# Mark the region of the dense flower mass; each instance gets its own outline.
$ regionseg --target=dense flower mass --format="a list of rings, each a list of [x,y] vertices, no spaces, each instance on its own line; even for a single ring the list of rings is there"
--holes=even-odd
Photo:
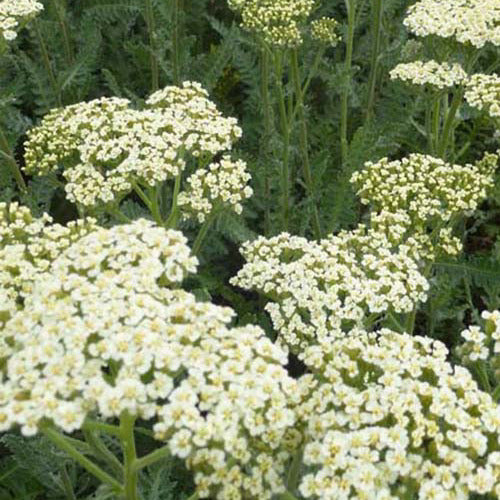
[[[208,167],[199,169],[187,179],[188,188],[179,195],[178,203],[182,210],[184,217],[196,217],[200,223],[204,222],[210,213],[214,213],[224,206],[239,214],[242,212],[242,202],[254,193],[248,183],[251,177],[246,168],[246,163],[240,160],[234,161],[226,155],[220,162],[210,164]]]
[[[40,218],[33,217],[29,209],[14,203],[10,204],[0,203],[0,287],[2,291],[2,300],[0,308],[0,325],[22,305],[24,297],[30,293],[33,282],[40,273],[46,272],[52,262],[66,249],[74,242],[94,229],[95,225],[94,221],[90,219],[71,222],[66,226],[51,223],[52,219],[46,214]]]
[[[471,106],[480,110],[484,111],[494,118],[500,118],[500,77],[495,74],[490,75],[480,74],[473,74],[466,86],[465,99]]]
[[[422,37],[433,35],[447,39],[451,38],[463,44],[469,43],[475,47],[480,48],[489,43],[500,46],[500,4],[498,0],[421,0],[408,8],[408,14],[404,21],[405,26],[413,33]]]
[[[242,134],[234,118],[225,118],[208,98],[206,92],[197,83],[185,82],[182,87],[168,87],[153,94],[147,101],[147,107],[141,110],[131,109],[129,100],[116,98],[103,98],[54,110],[44,117],[41,124],[30,131],[25,153],[26,169],[28,173],[41,175],[58,172],[62,165],[68,198],[85,206],[118,201],[133,188],[135,182],[149,188],[180,174],[185,166],[184,154],[190,153],[194,156],[211,156],[231,148],[232,143]]]
[[[500,495],[500,455],[498,448],[500,425],[500,410],[491,396],[481,391],[469,372],[462,367],[452,367],[446,360],[448,353],[444,344],[429,338],[396,333],[385,329],[377,333],[354,330],[346,337],[324,345],[309,348],[306,358],[309,368],[322,375],[324,382],[320,382],[312,375],[306,375],[300,383],[304,401],[298,412],[307,436],[303,460],[312,470],[302,478],[300,490],[304,497],[326,500],[349,499],[387,499],[416,498],[424,500],[441,498],[468,499],[472,493]]]
[[[255,33],[263,38],[265,42],[278,47],[294,47],[302,44],[302,35],[301,28],[311,13],[314,6],[314,0],[228,0],[229,6],[241,15],[243,28]]]
[[[17,37],[17,31],[22,24],[28,21],[40,13],[43,9],[43,4],[35,0],[0,0],[0,38],[2,38],[6,41],[11,41]]]
[[[338,33],[339,27],[339,23],[333,18],[322,17],[322,18],[311,22],[311,35],[314,39],[326,44],[333,46],[337,45],[341,39],[341,37]]]
[[[233,313],[230,309],[196,301],[193,295],[178,288],[179,281],[197,266],[181,233],[161,228],[148,221],[140,220],[133,223],[108,229],[99,228],[74,243],[34,283],[32,293],[25,298],[24,310],[7,321],[3,333],[2,364],[3,380],[0,393],[0,430],[19,425],[25,435],[35,434],[44,422],[51,422],[68,433],[81,428],[89,414],[104,418],[119,417],[125,413],[146,419],[155,418],[154,432],[158,439],[168,441],[172,454],[184,459],[193,471],[200,497],[235,498],[252,497],[266,499],[283,490],[282,479],[287,452],[278,448],[295,418],[290,405],[297,401],[295,383],[285,371],[286,353],[269,341],[261,329],[252,326],[229,328]]]
[[[384,158],[375,163],[367,162],[363,170],[354,174],[351,179],[363,204],[370,205],[375,214],[382,212],[396,215],[400,214],[400,219],[416,236],[424,244],[428,237],[428,229],[434,230],[433,241],[428,244],[446,253],[456,253],[456,241],[450,240],[449,228],[441,227],[456,216],[470,213],[475,210],[493,184],[493,176],[498,160],[498,154],[487,154],[475,164],[453,165],[435,157],[419,154],[413,154],[401,160],[390,161]]]
[[[341,233],[316,242],[284,233],[269,239],[261,237],[243,246],[242,253],[247,262],[231,282],[241,287],[258,291],[271,299],[266,308],[270,315],[275,329],[280,333],[279,341],[287,345],[302,358],[305,350],[310,344],[331,342],[336,338],[341,338],[355,325],[361,326],[372,315],[376,316],[389,310],[400,312],[411,312],[419,301],[425,300],[428,284],[411,255],[411,250],[405,245],[394,246],[385,234],[360,226],[357,230]]]
[[[441,90],[463,84],[467,79],[467,75],[459,64],[439,63],[433,60],[424,62],[418,61],[398,64],[390,73],[391,79],[428,87]]]

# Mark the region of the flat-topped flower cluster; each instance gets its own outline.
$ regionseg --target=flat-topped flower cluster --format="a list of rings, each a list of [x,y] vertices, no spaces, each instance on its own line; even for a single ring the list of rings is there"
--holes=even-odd
[[[17,32],[22,25],[27,22],[40,13],[43,9],[43,4],[35,0],[0,0],[0,37],[7,42],[14,40],[17,36]]]
[[[1,332],[4,342],[0,399],[0,429],[4,431],[18,424],[25,435],[33,435],[41,426],[53,424],[68,433],[81,428],[87,416],[94,415],[106,419],[126,414],[147,419],[155,418],[154,432],[157,439],[168,441],[172,453],[185,460],[194,473],[200,497],[241,498],[240,491],[247,497],[270,499],[273,493],[283,492],[284,465],[289,455],[281,445],[295,420],[293,405],[297,398],[296,382],[289,377],[283,365],[287,362],[286,353],[268,339],[260,328],[252,326],[232,328],[228,325],[234,315],[230,309],[196,301],[194,296],[178,287],[186,274],[195,270],[197,263],[180,232],[163,229],[146,220],[138,221],[109,229],[97,228],[68,247],[32,284],[30,294],[25,297],[22,311],[13,314]]]
[[[428,61],[417,61],[398,64],[390,73],[391,80],[398,80],[420,86],[426,86],[438,90],[447,89],[464,84],[467,79],[467,75],[461,66],[456,63],[451,64],[446,62],[441,63],[432,60]]]
[[[307,347],[312,344],[333,342],[337,338],[342,338],[354,326],[362,326],[371,315],[377,316],[389,310],[400,313],[412,311],[418,302],[425,300],[428,284],[411,255],[411,249],[404,245],[394,246],[384,233],[361,226],[353,231],[344,231],[316,242],[284,233],[269,239],[261,237],[252,242],[244,244],[241,251],[246,263],[231,283],[246,289],[258,291],[272,300],[266,306],[279,337],[279,342],[284,343],[302,358]]]
[[[208,98],[208,94],[199,84],[185,81],[181,87],[171,86],[156,92],[148,98],[144,109],[133,109],[129,100],[118,98],[103,98],[54,110],[44,117],[40,125],[30,131],[25,153],[26,171],[31,174],[44,175],[62,171],[68,198],[86,207],[91,207],[97,204],[117,203],[138,184],[147,188],[181,175],[186,166],[186,156],[191,155],[202,163],[209,161],[214,155],[231,149],[232,143],[242,135],[235,118],[225,118]]]
[[[488,75],[479,73],[472,76],[467,84],[465,92],[465,98],[468,104],[473,107],[485,112],[493,118],[500,118],[500,78],[497,74]]]
[[[384,499],[417,498],[444,498],[467,499],[472,493],[500,495],[500,453],[497,445],[500,428],[500,409],[490,395],[480,391],[468,370],[459,366],[452,367],[447,361],[448,352],[443,344],[433,339],[397,333],[384,329],[374,334],[354,329],[345,337],[323,345],[309,348],[304,360],[309,368],[322,376],[307,375],[300,381],[304,402],[298,409],[300,421],[304,423],[307,442],[304,452],[304,463],[312,469],[302,479],[300,490],[304,497],[331,500],[342,498]]]
[[[498,46],[500,42],[500,6],[498,0],[421,0],[409,7],[407,16],[403,22],[409,31],[420,37],[435,36],[446,39],[452,39],[463,44],[469,44],[477,48],[481,48],[488,43]]]

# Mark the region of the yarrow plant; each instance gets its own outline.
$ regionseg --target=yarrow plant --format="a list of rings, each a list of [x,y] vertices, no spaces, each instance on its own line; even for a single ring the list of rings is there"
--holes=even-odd
[[[132,224],[98,229],[80,239],[63,252],[35,282],[21,312],[12,316],[3,330],[3,377],[0,408],[1,430],[19,426],[25,436],[42,432],[95,475],[129,500],[137,498],[137,474],[142,467],[168,454],[184,459],[193,472],[199,498],[269,498],[284,490],[282,476],[288,453],[282,445],[286,432],[294,423],[293,403],[296,399],[296,383],[285,371],[286,354],[266,338],[263,331],[253,326],[234,328],[229,326],[233,313],[230,309],[196,301],[193,295],[177,287],[187,273],[195,270],[197,262],[191,254],[181,233],[157,227],[151,222],[139,219]],[[83,457],[58,429],[70,434],[77,429],[106,431],[122,440],[125,470],[123,483]],[[134,423],[138,417],[147,420],[155,418],[154,437],[167,443],[163,449],[140,459],[135,456]],[[119,426],[104,422],[119,418]]]
[[[17,32],[23,25],[36,16],[43,10],[43,4],[35,0],[2,0],[0,3],[0,39],[4,42],[9,42],[13,40],[17,37]],[[2,45],[0,42],[0,48]]]
[[[500,78],[495,74],[490,75],[482,74],[473,74],[466,86],[465,97],[467,103],[471,106],[487,113],[490,117],[498,119],[500,118]]]

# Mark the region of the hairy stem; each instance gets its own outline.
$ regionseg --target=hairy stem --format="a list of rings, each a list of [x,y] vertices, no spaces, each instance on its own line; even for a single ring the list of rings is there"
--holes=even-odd
[[[172,196],[172,201],[171,210],[168,218],[165,224],[165,227],[175,229],[177,225],[178,219],[178,197],[181,187],[182,173],[179,168],[179,172],[175,179],[174,190]]]
[[[123,450],[124,472],[124,491],[126,500],[138,500],[138,494],[137,490],[138,482],[138,473],[135,467],[137,457],[136,452],[134,432],[135,417],[125,412],[120,419],[120,427],[122,434],[121,438]]]
[[[302,464],[303,454],[303,449],[301,448],[294,454],[292,462],[289,471],[288,470],[287,485],[288,491],[294,493],[298,487],[300,475],[300,469]]]
[[[61,475],[61,479],[63,486],[67,499],[68,500],[77,500],[76,496],[74,492],[71,480],[68,473],[65,465],[62,466]]]
[[[0,151],[1,155],[5,160],[9,169],[17,184],[21,191],[26,191],[27,187],[18,164],[11,149],[7,138],[4,133],[0,127]]]
[[[135,465],[135,470],[137,471],[150,465],[166,457],[170,456],[170,449],[168,445],[164,445],[166,446],[161,447],[146,455],[136,460]]]
[[[308,133],[304,107],[304,97],[302,93],[302,86],[300,74],[297,49],[293,49],[291,53],[291,61],[292,77],[294,85],[297,104],[300,132],[299,138],[303,164],[303,170],[304,178],[309,197],[312,203],[313,217],[313,227],[314,235],[317,240],[321,239],[321,228],[318,210],[316,193],[311,171],[308,148]]]
[[[432,138],[431,142],[432,144],[431,155],[437,151],[439,140],[440,123],[440,119],[441,115],[440,116],[441,107],[440,109],[441,100],[438,96],[434,102],[432,114]]]
[[[42,427],[41,430],[49,440],[51,440],[56,446],[64,451],[90,473],[100,480],[102,482],[111,486],[116,493],[121,494],[123,491],[122,485],[115,479],[86,457],[77,450],[70,441],[68,441],[64,435],[60,433],[52,427]]]
[[[203,242],[209,230],[217,215],[216,209],[206,218],[201,227],[193,244],[192,251],[193,255],[198,255],[201,248]]]
[[[375,98],[375,92],[378,68],[381,34],[382,17],[383,4],[382,0],[372,0],[372,47],[370,71],[368,87],[368,97],[366,113],[366,118],[369,119],[373,114]]]
[[[86,419],[83,425],[83,427],[85,430],[102,432],[119,437],[120,437],[121,433],[120,427],[113,425],[88,419]]]
[[[83,430],[85,439],[89,445],[95,457],[100,459],[110,466],[117,477],[122,477],[123,473],[123,466],[117,458],[106,446],[99,437],[95,431]]]
[[[453,131],[455,119],[459,108],[462,103],[463,96],[464,92],[463,89],[459,89],[454,95],[444,123],[443,129],[439,143],[437,149],[437,154],[441,159],[446,159],[446,155],[448,147],[449,142]]]
[[[356,13],[356,0],[345,0],[348,18],[348,29],[346,47],[346,51],[344,67],[344,87],[342,91],[341,104],[341,122],[340,127],[341,131],[340,135],[342,164],[345,165],[348,154],[348,142],[347,138],[348,118],[348,101],[350,89],[350,84],[353,50]]]
[[[145,18],[151,52],[150,56],[151,78],[151,88],[153,92],[159,89],[159,69],[156,52],[157,51],[156,36],[156,30],[154,14],[153,1],[151,0],[145,0]]]

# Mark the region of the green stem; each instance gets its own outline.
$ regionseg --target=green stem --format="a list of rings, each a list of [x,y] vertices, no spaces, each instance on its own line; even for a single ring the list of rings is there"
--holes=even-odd
[[[216,211],[214,210],[206,219],[203,223],[193,244],[192,251],[193,255],[198,255],[201,248],[203,242],[212,224],[216,217]]]
[[[123,489],[121,484],[111,476],[90,460],[83,455],[61,434],[52,427],[42,427],[41,430],[55,445],[67,453],[72,458],[88,471],[102,482],[108,484],[119,494],[123,493]]]
[[[435,100],[432,113],[432,132],[431,130],[432,136],[432,148],[431,153],[435,153],[437,151],[439,140],[440,113],[440,108],[441,100],[439,96]]]
[[[416,317],[418,310],[418,305],[416,305],[411,313],[409,313],[406,319],[405,324],[405,332],[412,336],[415,326]],[[433,262],[428,262],[423,270],[422,275],[426,278],[428,278],[432,270]],[[435,231],[438,229],[440,228],[436,228]]]
[[[160,212],[158,197],[158,186],[153,187],[148,189],[149,198],[151,202],[150,210],[153,217],[155,221],[158,225],[163,226],[164,222]]]
[[[382,0],[372,0],[372,48],[370,72],[368,88],[368,100],[366,114],[366,119],[369,119],[373,114],[375,98],[375,92],[377,76],[381,36],[382,16]]]
[[[152,0],[145,0],[145,18],[148,34],[151,52],[150,56],[151,76],[151,87],[153,92],[159,89],[159,69],[156,52],[157,51],[156,38],[156,29],[155,24],[153,4]]]
[[[71,46],[70,39],[67,27],[65,12],[65,9],[61,5],[60,0],[54,0],[54,6],[58,19],[61,30],[63,40],[63,44],[65,53],[66,61],[68,65],[72,65],[74,61],[73,52]]]
[[[111,215],[115,217],[122,222],[127,223],[131,222],[131,219],[121,212],[118,208],[113,207],[107,209],[107,212]]]
[[[136,193],[146,206],[151,213],[153,209],[152,206],[152,202],[137,183],[133,183],[133,188]]]
[[[261,84],[260,86],[264,124],[263,150],[265,155],[264,180],[265,216],[264,214],[264,234],[269,237],[271,230],[271,212],[270,208],[271,198],[270,181],[267,163],[267,157],[270,151],[270,142],[272,127],[271,106],[269,92],[269,54],[264,46],[261,50]]]
[[[178,197],[181,187],[182,173],[179,169],[179,172],[175,179],[174,189],[172,197],[172,201],[171,210],[168,218],[165,224],[166,228],[176,228],[178,220]]]
[[[138,500],[138,493],[137,489],[138,483],[138,474],[136,468],[136,459],[137,461],[134,432],[134,426],[136,418],[125,412],[120,419],[120,427],[122,434],[121,440],[122,440],[124,463],[124,491],[126,500]]]
[[[18,164],[11,149],[7,138],[4,133],[0,127],[0,152],[5,159],[10,170],[18,186],[22,191],[26,191],[27,187],[21,172]]]
[[[288,491],[286,491],[279,496],[279,500],[298,500],[297,497],[290,492]]]
[[[199,499],[199,495],[198,492],[196,492],[192,494],[187,500],[197,500]]]
[[[85,438],[91,449],[95,457],[99,458],[109,465],[113,470],[118,477],[122,477],[123,473],[123,466],[117,458],[106,446],[98,436],[95,432],[87,430],[83,430]]]
[[[65,465],[62,466],[61,474],[61,478],[64,490],[66,494],[67,500],[77,500],[76,496],[74,492],[71,480],[69,476]]]
[[[492,394],[492,397],[495,402],[498,402],[500,398],[500,385],[498,385],[495,389]]]
[[[321,239],[321,227],[317,205],[317,201],[314,184],[311,171],[308,148],[308,133],[304,108],[304,97],[302,93],[302,86],[300,74],[297,49],[291,50],[291,61],[292,77],[295,89],[295,95],[297,102],[298,116],[299,120],[300,132],[299,138],[303,164],[303,170],[304,178],[309,197],[312,203],[313,217],[313,229],[316,240]]]
[[[37,40],[42,57],[42,60],[46,70],[48,78],[53,90],[54,96],[56,100],[58,106],[61,107],[62,103],[60,94],[57,82],[51,65],[48,50],[43,39],[40,29],[38,21],[35,19],[33,22],[34,29]]]
[[[356,0],[345,0],[348,18],[348,27],[346,53],[344,67],[344,85],[341,98],[341,123],[340,125],[341,131],[340,135],[342,163],[344,167],[347,161],[348,151],[347,128],[348,122],[348,101],[350,88],[350,84],[349,86],[351,75],[353,50],[356,13]]]
[[[281,53],[274,53],[274,72],[279,111],[280,125],[283,143],[281,174],[281,186],[282,214],[283,230],[288,232],[289,226],[289,217],[290,203],[289,199],[290,183],[289,160],[290,136],[289,122],[283,88],[283,63]]]
[[[179,14],[181,10],[181,0],[173,0],[172,25],[173,23],[172,50],[172,64],[173,80],[175,85],[180,85],[180,59],[179,55],[180,39],[180,23]]]
[[[121,430],[119,426],[104,423],[96,421],[90,419],[86,419],[83,425],[83,427],[85,430],[102,432],[119,437],[121,436]]]
[[[298,486],[300,474],[300,468],[302,464],[303,454],[303,449],[301,448],[296,452],[294,456],[288,473],[287,482],[287,487],[289,492],[295,492]]]
[[[135,470],[137,471],[150,465],[166,457],[170,456],[170,449],[168,445],[165,445],[146,455],[136,460],[135,465]]]
[[[437,150],[437,155],[441,158],[445,159],[447,149],[449,142],[453,129],[455,118],[459,108],[462,102],[464,92],[462,88],[454,94],[450,108],[446,117],[443,129]]]

